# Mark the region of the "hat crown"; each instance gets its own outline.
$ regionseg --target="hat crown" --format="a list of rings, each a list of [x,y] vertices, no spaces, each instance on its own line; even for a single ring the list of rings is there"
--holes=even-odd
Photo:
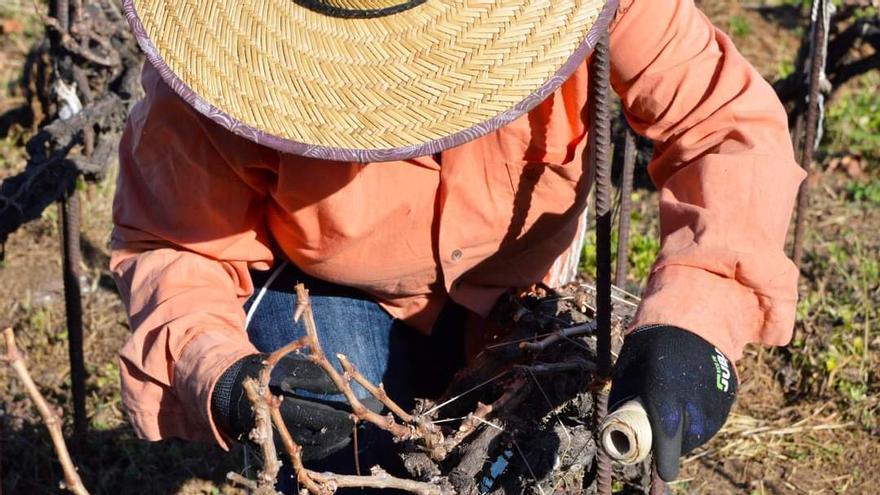
[[[425,2],[427,0],[293,0],[298,4],[320,13],[337,17],[362,18],[377,17],[401,12],[417,6]]]

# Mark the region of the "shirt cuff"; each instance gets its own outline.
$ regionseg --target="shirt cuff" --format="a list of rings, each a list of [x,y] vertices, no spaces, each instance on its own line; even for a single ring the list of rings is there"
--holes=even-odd
[[[687,330],[700,336],[713,345],[733,362],[741,359],[745,345],[754,342],[783,345],[790,341],[794,320],[794,310],[792,306],[790,321],[767,321],[767,301],[757,295],[754,291],[735,280],[702,269],[679,265],[668,265],[659,269],[652,274],[639,308],[630,329],[652,324],[673,325]],[[770,332],[763,331],[768,324],[777,328]],[[771,310],[770,314],[779,314]]]
[[[225,370],[241,358],[258,352],[248,340],[223,332],[213,332],[207,331],[198,336],[185,346],[175,366],[174,381],[174,389],[191,421],[204,429],[205,436],[211,435],[223,449],[229,450],[227,441],[216,426],[211,413],[211,394],[216,383]]]

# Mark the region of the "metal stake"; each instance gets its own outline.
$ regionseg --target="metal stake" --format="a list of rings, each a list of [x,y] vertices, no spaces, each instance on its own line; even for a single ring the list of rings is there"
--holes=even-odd
[[[71,388],[74,416],[74,433],[79,438],[83,438],[87,428],[87,423],[85,403],[86,395],[85,389],[86,375],[83,352],[83,332],[81,291],[81,266],[82,260],[80,248],[80,205],[74,184],[71,190],[58,204],[59,228],[61,236],[62,260],[66,320],[68,335],[69,356],[71,371]],[[55,17],[62,31],[67,32],[70,27],[70,11],[69,0],[55,0],[51,14]],[[59,40],[53,39],[53,56],[59,56]],[[55,77],[60,78],[57,59]]]
[[[633,187],[635,165],[637,160],[637,136],[628,123],[625,127],[625,144],[621,182],[617,260],[615,282],[618,287],[625,288],[627,270],[628,240],[630,225],[630,215],[632,207],[631,195]],[[659,477],[652,461],[649,465],[650,473],[650,495],[666,495],[666,485]]]
[[[85,401],[86,394],[85,389],[86,374],[83,350],[83,332],[81,292],[81,265],[82,261],[80,247],[80,200],[74,187],[70,194],[58,203],[59,223],[62,241],[63,276],[70,365],[74,419],[74,431],[77,436],[85,433],[87,428]]]
[[[592,137],[590,152],[596,183],[596,233],[597,271],[596,275],[597,295],[597,360],[599,377],[607,384],[610,378],[611,366],[611,253],[612,203],[611,164],[610,158],[611,146],[611,121],[609,105],[609,82],[610,66],[608,46],[608,35],[606,32],[597,44],[590,63],[590,133]],[[596,468],[598,493],[602,495],[611,495],[612,461],[600,447],[597,454]],[[595,413],[597,426],[607,413],[608,387],[604,386],[597,396]]]
[[[628,258],[628,239],[630,227],[630,214],[632,207],[631,195],[633,188],[634,169],[637,157],[636,135],[627,123],[625,129],[625,143],[623,163],[623,169],[621,177],[618,241],[615,283],[618,287],[625,288]]]
[[[794,243],[792,257],[796,265],[800,268],[803,255],[803,244],[810,197],[809,174],[811,174],[813,156],[817,137],[821,95],[820,90],[825,67],[828,40],[827,23],[830,16],[830,4],[825,0],[813,0],[810,59],[807,115],[804,127],[804,135],[799,156],[801,167],[808,172],[808,178],[801,183],[798,196]]]

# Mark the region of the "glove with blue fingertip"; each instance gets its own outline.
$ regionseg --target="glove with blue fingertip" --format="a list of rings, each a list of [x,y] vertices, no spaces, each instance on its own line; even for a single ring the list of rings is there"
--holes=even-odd
[[[710,343],[693,333],[674,326],[652,325],[637,329],[627,336],[616,363],[609,400],[609,412],[637,396],[644,405],[652,429],[654,459],[659,476],[666,481],[673,481],[678,475],[680,458],[711,439],[723,425],[735,400],[738,382],[731,362]]]

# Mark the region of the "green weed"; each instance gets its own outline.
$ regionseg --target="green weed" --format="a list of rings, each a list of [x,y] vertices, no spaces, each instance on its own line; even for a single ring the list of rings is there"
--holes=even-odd
[[[866,202],[880,204],[880,181],[873,181],[865,183],[856,181],[851,181],[847,187],[847,191],[848,197],[857,202]]]
[[[880,15],[880,9],[875,6],[871,5],[870,6],[858,7],[855,11],[853,16],[857,19],[872,19]]]
[[[30,314],[29,319],[29,325],[32,330],[39,334],[43,334],[48,333],[53,324],[51,312],[44,308],[39,308]]]
[[[753,30],[750,21],[742,16],[734,15],[729,18],[729,28],[733,36],[738,37],[744,37],[750,35]]]
[[[880,85],[880,74],[870,74],[862,79],[858,87],[843,94],[829,104],[823,142],[829,154],[854,154],[862,156],[869,162],[880,163],[880,92],[875,91]]]
[[[796,71],[795,65],[793,61],[789,59],[783,59],[778,62],[777,67],[777,79],[780,80],[784,79],[788,77]]]
[[[57,225],[58,219],[57,208],[50,206],[41,212],[41,217],[42,221],[46,222],[47,225]]]
[[[660,249],[660,242],[658,238],[649,234],[644,234],[636,229],[642,219],[638,212],[632,212],[627,253],[628,278],[638,285],[642,285],[646,282],[651,269]],[[589,274],[595,274],[597,265],[596,254],[596,238],[595,231],[590,231],[582,252],[580,271]],[[612,266],[616,266],[617,260],[616,254],[618,245],[618,231],[616,227],[612,232]]]
[[[821,244],[813,251],[809,272],[816,280],[817,289],[808,291],[798,304],[798,318],[807,330],[800,333],[790,346],[792,363],[802,376],[801,391],[834,400],[849,418],[869,429],[878,427],[877,410],[880,405],[876,396],[876,384],[871,377],[877,361],[868,350],[872,339],[872,322],[877,322],[878,312],[874,299],[880,287],[880,264],[874,247],[867,244],[853,232],[843,231],[836,239]],[[835,287],[833,292],[826,291],[823,287]]]
[[[686,479],[682,480],[678,480],[667,484],[670,492],[674,495],[687,495],[691,493],[690,488],[690,480]]]

